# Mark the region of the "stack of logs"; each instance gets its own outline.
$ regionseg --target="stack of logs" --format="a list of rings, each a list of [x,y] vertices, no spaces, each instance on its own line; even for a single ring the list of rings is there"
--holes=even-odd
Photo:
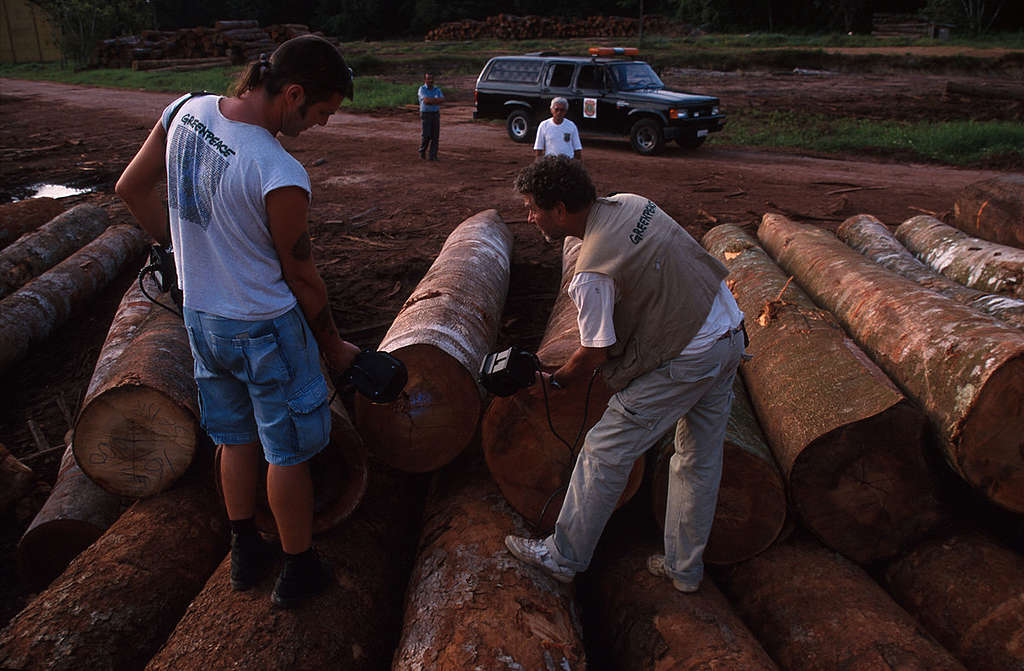
[[[217,21],[213,28],[205,27],[184,28],[172,31],[144,30],[141,34],[105,40],[98,45],[96,56],[99,66],[111,68],[132,67],[139,70],[168,69],[179,70],[183,69],[245,63],[255,59],[262,52],[270,53],[281,43],[293,37],[310,33],[308,26],[297,24],[277,24],[261,28],[256,20]]]
[[[514,40],[548,38],[619,37],[638,36],[640,29],[640,20],[636,18],[603,15],[580,18],[552,17],[531,15],[523,16],[501,14],[481,20],[464,20],[442,24],[428,33],[425,39],[429,41],[455,41],[479,39],[493,39]],[[672,22],[660,16],[646,16],[643,21],[644,32],[668,35],[690,35],[694,31],[688,25]]]

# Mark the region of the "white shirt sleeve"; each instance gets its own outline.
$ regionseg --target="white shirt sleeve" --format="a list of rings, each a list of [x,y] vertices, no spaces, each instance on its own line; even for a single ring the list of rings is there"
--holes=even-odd
[[[545,142],[546,128],[549,120],[542,121],[537,130],[533,150],[545,150]]]
[[[579,310],[578,323],[580,334],[580,344],[584,347],[600,348],[612,346],[616,341],[613,319],[616,295],[614,281],[607,275],[589,272],[582,272],[575,275],[567,290],[571,298]]]
[[[582,151],[582,146],[577,126],[573,123],[573,129],[571,142],[573,151]]]

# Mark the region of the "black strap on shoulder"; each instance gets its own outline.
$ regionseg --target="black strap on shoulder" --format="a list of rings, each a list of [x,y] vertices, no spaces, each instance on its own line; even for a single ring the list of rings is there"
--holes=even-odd
[[[179,102],[174,108],[167,122],[167,129],[169,130],[172,122],[184,104],[194,98],[212,95],[212,93],[204,90],[204,91],[191,92],[188,96]]]

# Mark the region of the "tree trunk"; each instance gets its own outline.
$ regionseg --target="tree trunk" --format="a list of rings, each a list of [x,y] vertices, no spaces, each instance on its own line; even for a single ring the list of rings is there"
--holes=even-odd
[[[731,271],[727,281],[745,315],[752,359],[740,367],[755,409],[772,450],[786,478],[790,500],[806,526],[828,546],[861,563],[895,555],[931,529],[942,518],[923,454],[927,438],[927,419],[871,360],[852,342],[830,313],[821,309],[771,261],[755,240],[734,225],[721,225],[708,232],[702,243]]]
[[[197,474],[195,480],[156,497],[137,502],[97,541],[70,563],[66,571],[11,621],[0,634],[0,668],[102,670],[140,668],[158,648],[227,550],[227,525],[212,487],[201,481],[209,478],[209,473]]]
[[[711,534],[703,558],[709,564],[727,565],[749,559],[769,547],[778,537],[786,521],[786,494],[784,482],[755,415],[749,396],[741,378],[737,376],[733,385],[734,398],[724,441],[722,477]],[[652,486],[654,515],[660,527],[664,528],[668,490],[669,462],[675,450],[675,428],[665,435],[656,448],[657,459]]]
[[[194,456],[199,413],[193,370],[193,361],[186,330],[179,316],[152,303],[136,282],[124,295],[102,348],[74,428],[74,453],[79,466],[96,483],[111,493],[134,498],[149,496],[167,489],[186,471]],[[157,297],[165,306],[171,302],[168,295]],[[147,287],[151,296],[158,292],[151,282]]]
[[[973,531],[927,542],[888,566],[884,575],[885,584],[895,599],[923,625],[925,629],[971,669],[1024,669],[1024,648],[1020,644],[1024,623],[1024,558]]]
[[[59,215],[33,232],[23,236],[0,252],[0,299],[5,298],[29,281],[69,256],[97,237],[107,228],[108,218],[105,211],[93,205],[82,204]]]
[[[414,549],[415,528],[422,505],[422,489],[415,478],[374,464],[365,502],[343,524],[316,540],[317,553],[331,564],[336,584],[293,611],[282,613],[273,608],[269,597],[277,572],[275,567],[258,586],[247,592],[232,592],[229,583],[230,559],[226,557],[188,609],[164,645],[145,668],[149,671],[206,671],[210,669],[287,669],[291,671],[338,669],[352,671],[387,669],[396,645],[400,625],[402,597]]]
[[[895,236],[914,254],[930,266],[949,278],[963,285],[986,292],[1024,298],[1024,250],[972,237],[927,215],[920,215],[907,220],[896,229]]]
[[[64,211],[64,205],[54,198],[42,197],[25,199],[20,201],[0,204],[0,249],[3,249],[24,234],[35,229],[56,217]]]
[[[417,559],[408,586],[402,635],[391,669],[395,670],[495,668],[515,668],[554,671],[561,669],[583,669],[586,665],[581,628],[576,616],[572,588],[512,558],[502,542],[506,533],[528,535],[522,518],[509,507],[490,478],[479,455],[468,455],[435,477],[427,503]]]
[[[1011,100],[1024,101],[1024,85],[1016,84],[999,84],[993,83],[977,84],[970,82],[961,82],[947,81],[945,89],[946,95],[960,96],[971,98],[980,98],[986,101],[982,104],[997,104],[991,100]]]
[[[554,435],[548,423],[548,404],[537,385],[520,391],[510,397],[493,399],[484,416],[481,429],[481,441],[489,470],[508,502],[540,531],[551,530],[557,518],[573,466],[584,436],[600,418],[612,394],[601,376],[596,375],[589,390],[583,385],[559,394],[557,402],[550,403],[550,421],[558,435]],[[551,372],[562,366],[579,346],[578,311],[566,291],[573,275],[582,240],[570,237],[563,243],[562,282],[537,353],[544,371]],[[641,456],[635,464],[619,505],[629,500],[642,483],[644,460]]]
[[[942,449],[951,467],[992,501],[1014,512],[1024,512],[1024,456],[1020,449],[1024,423],[1024,334],[926,289],[871,262],[825,231],[809,226],[799,226],[778,215],[766,215],[757,234],[786,270],[794,274],[817,302],[833,312],[862,347],[920,404],[940,433]]]
[[[76,253],[0,302],[0,373],[24,356],[32,345],[48,337],[76,311],[81,309],[143,251],[148,240],[148,235],[134,226],[118,225],[110,228]]]
[[[410,377],[400,398],[391,404],[372,404],[360,395],[356,400],[356,423],[373,454],[394,467],[411,472],[427,472],[445,465],[464,449],[475,433],[481,412],[481,391],[476,382],[481,363],[495,341],[508,288],[512,235],[495,210],[487,210],[465,220],[448,238],[435,261],[401,309],[379,347],[405,362]]]
[[[684,594],[677,592],[666,578],[650,574],[646,566],[647,556],[662,552],[660,543],[649,537],[649,526],[632,519],[620,518],[612,521],[580,588],[585,623],[592,640],[592,655],[605,661],[605,668],[627,671],[651,671],[672,669],[766,671],[778,668],[709,577],[705,577],[696,593]]]
[[[953,224],[965,233],[996,243],[1024,249],[1024,174],[1004,174],[992,179],[975,183],[967,186],[959,193],[953,207]]]
[[[990,315],[1011,326],[1024,329],[1024,300],[1004,295],[993,294],[969,288],[936,272],[913,256],[889,231],[884,225],[871,215],[857,215],[847,219],[837,230],[837,236],[851,247],[884,267],[958,302]]]
[[[64,454],[52,493],[20,539],[17,549],[18,564],[22,577],[35,589],[42,589],[63,572],[71,561],[100,537],[120,516],[122,509],[120,498],[105,491],[90,480],[80,469],[74,459],[72,447],[69,445]]]
[[[22,463],[0,443],[0,516],[6,515],[7,511],[18,501],[29,493],[34,488],[37,477],[33,470]]]
[[[331,405],[331,442],[310,460],[310,471],[314,488],[314,505],[313,534],[321,534],[331,530],[352,514],[366,492],[368,473],[368,456],[360,436],[353,426],[346,410],[340,399],[335,398]],[[266,534],[277,535],[277,527],[266,496],[266,479],[267,465],[264,460],[254,519],[258,529]],[[215,468],[217,488],[221,496],[220,463],[222,445],[216,449]]]
[[[805,537],[778,544],[750,561],[729,568],[721,575],[720,584],[741,616],[774,660],[789,671],[876,671],[880,669],[899,669],[903,671],[963,670],[962,665],[943,649],[862,570]]]

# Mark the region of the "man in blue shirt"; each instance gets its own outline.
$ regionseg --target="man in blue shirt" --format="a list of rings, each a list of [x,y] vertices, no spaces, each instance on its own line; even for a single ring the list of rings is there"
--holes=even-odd
[[[437,161],[438,144],[440,123],[440,104],[444,102],[444,96],[440,88],[435,86],[432,73],[426,73],[424,77],[424,84],[419,88],[418,93],[419,106],[422,125],[422,134],[419,155],[421,159],[427,158],[429,148],[429,160]]]

